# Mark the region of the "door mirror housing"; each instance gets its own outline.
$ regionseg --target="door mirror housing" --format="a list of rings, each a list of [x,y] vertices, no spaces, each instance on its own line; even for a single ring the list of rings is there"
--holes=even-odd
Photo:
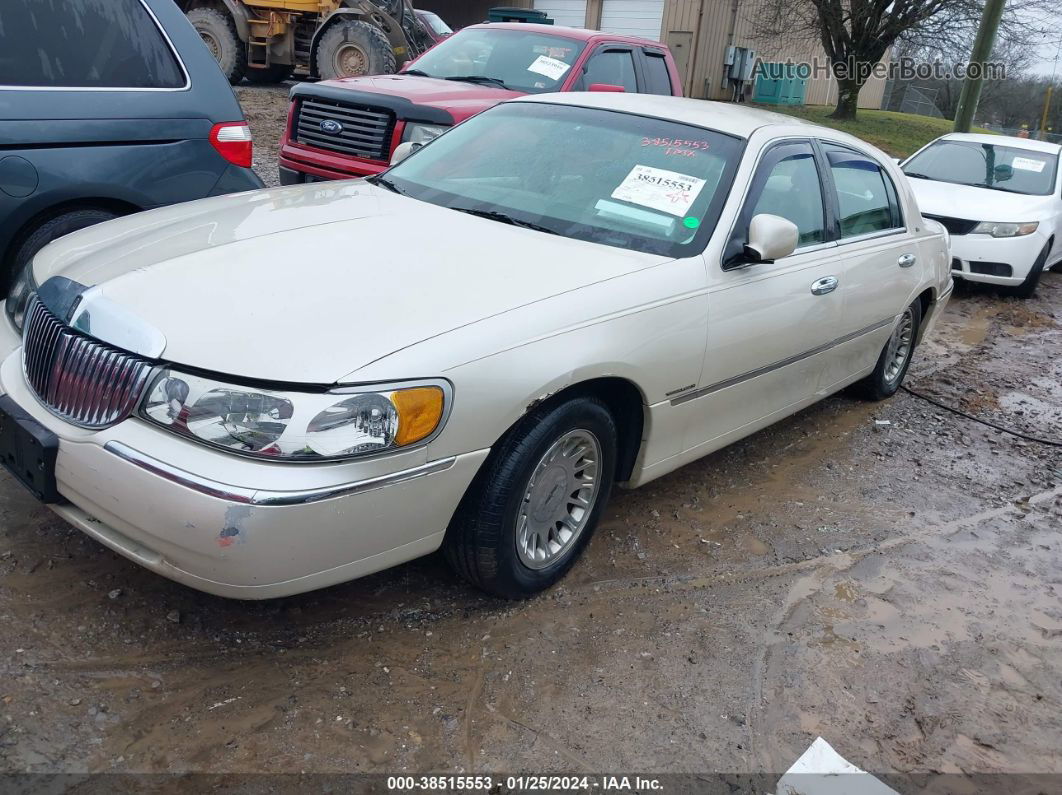
[[[618,85],[599,83],[592,83],[589,87],[589,92],[602,92],[625,93],[626,91],[625,87]]]
[[[748,263],[764,262],[769,263],[792,254],[796,249],[799,238],[799,231],[797,226],[787,219],[771,214],[758,214],[752,218],[749,225],[748,240],[744,247],[745,258]]]
[[[422,144],[407,141],[400,144],[396,147],[391,156],[390,165],[395,165],[399,163],[419,148]]]

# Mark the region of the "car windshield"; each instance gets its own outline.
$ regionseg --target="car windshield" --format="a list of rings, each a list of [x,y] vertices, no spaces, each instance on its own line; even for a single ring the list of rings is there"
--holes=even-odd
[[[422,22],[430,26],[435,33],[442,36],[450,35],[453,31],[439,16],[432,12],[424,11],[417,11],[418,15]]]
[[[1058,160],[1057,154],[1005,145],[951,140],[943,140],[932,144],[905,164],[903,169],[907,176],[1029,195],[1050,195],[1053,191]]]
[[[679,257],[700,252],[711,235],[732,182],[743,145],[742,139],[694,126],[612,111],[543,103],[519,102],[499,105],[453,128],[390,170],[379,181],[395,191],[431,203],[567,237],[644,252]]]
[[[472,28],[460,31],[441,42],[414,62],[408,71],[433,77],[489,83],[523,93],[540,93],[558,90],[585,45],[582,41],[541,33],[502,29]]]

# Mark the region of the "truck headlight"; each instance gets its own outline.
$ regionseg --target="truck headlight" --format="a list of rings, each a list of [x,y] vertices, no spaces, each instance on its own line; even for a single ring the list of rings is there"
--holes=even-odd
[[[23,327],[25,312],[31,297],[37,291],[38,286],[34,278],[32,262],[29,262],[22,270],[12,284],[5,306],[5,310],[12,324],[21,332]]]
[[[996,222],[980,222],[971,232],[971,234],[987,234],[996,238],[1000,238],[1022,236],[1032,234],[1038,227],[1038,222],[1018,223]]]
[[[450,385],[443,380],[415,382],[381,389],[370,387],[340,388],[322,393],[296,392],[230,384],[166,368],[155,376],[141,405],[140,416],[175,433],[230,452],[275,460],[312,462],[343,459],[392,451],[426,441],[440,430],[449,408]]]
[[[449,127],[442,125],[412,124],[406,124],[402,137],[402,142],[411,142],[415,144],[423,145],[428,143],[446,131]]]

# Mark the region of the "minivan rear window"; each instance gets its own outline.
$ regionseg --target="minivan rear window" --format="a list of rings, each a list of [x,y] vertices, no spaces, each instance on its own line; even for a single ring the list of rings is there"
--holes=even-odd
[[[0,86],[80,88],[182,88],[185,84],[185,77],[173,51],[152,16],[140,0],[34,0],[9,4],[0,11]]]

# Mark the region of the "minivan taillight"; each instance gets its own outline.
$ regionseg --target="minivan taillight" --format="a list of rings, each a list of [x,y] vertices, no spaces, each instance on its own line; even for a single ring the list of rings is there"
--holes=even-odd
[[[237,166],[248,168],[252,167],[253,145],[251,131],[246,122],[227,122],[214,125],[210,133],[210,141],[213,146],[224,159]]]

